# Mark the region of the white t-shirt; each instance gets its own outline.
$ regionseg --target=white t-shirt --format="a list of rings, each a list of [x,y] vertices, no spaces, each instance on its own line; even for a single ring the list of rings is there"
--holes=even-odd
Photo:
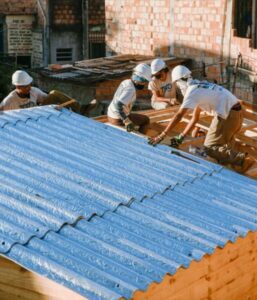
[[[30,93],[30,97],[22,98],[17,94],[16,90],[13,91],[1,102],[0,107],[3,110],[7,110],[20,109],[32,107],[42,103],[47,96],[47,94],[35,87],[31,87]]]
[[[204,85],[198,84],[189,85],[186,92],[181,108],[186,108],[193,109],[198,106],[201,110],[206,111],[213,114],[213,113],[219,116],[224,119],[227,118],[233,105],[235,105],[238,101],[236,97],[232,93],[226,89],[218,85],[206,82]]]
[[[171,74],[169,71],[167,74],[167,77],[165,81],[162,81],[158,79],[154,79],[149,83],[148,88],[148,89],[152,91],[159,92],[160,97],[169,98],[175,98],[176,96],[176,89],[175,84],[172,84],[171,78]],[[155,100],[155,96],[153,94],[152,98],[152,102],[156,101]]]
[[[114,95],[114,97],[110,105],[109,104],[107,115],[112,118],[117,119],[122,119],[119,112],[118,107],[118,102],[120,102],[124,104],[123,109],[124,112],[127,116],[129,114],[135,101],[136,101],[136,90],[134,85],[131,79],[127,79],[123,81],[122,81]]]

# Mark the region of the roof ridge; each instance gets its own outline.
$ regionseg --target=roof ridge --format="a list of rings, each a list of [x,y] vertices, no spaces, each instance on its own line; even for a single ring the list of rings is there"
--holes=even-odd
[[[60,111],[56,109],[54,105],[46,105],[48,106],[35,107],[23,109],[13,110],[4,111],[0,112],[0,128],[3,128],[8,125],[12,125],[15,126],[18,122],[22,122],[26,123],[29,120],[33,120],[37,121],[42,117],[50,118],[50,117],[54,115],[58,117],[66,111],[68,111],[67,109],[63,109]]]

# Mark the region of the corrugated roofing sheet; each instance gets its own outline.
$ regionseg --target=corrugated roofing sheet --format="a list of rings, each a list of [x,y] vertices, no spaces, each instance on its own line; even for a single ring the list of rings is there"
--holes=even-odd
[[[43,107],[33,109],[4,113],[0,118],[0,143],[1,147],[0,168],[0,250],[5,256],[29,269],[56,281],[91,299],[117,299],[121,297],[130,298],[137,289],[145,290],[152,281],[160,282],[166,273],[174,274],[179,267],[188,267],[192,260],[200,260],[206,253],[210,254],[218,247],[222,247],[229,241],[234,242],[238,236],[245,236],[249,230],[257,230],[257,186],[255,181],[184,153],[187,158],[171,155],[169,147],[159,146],[154,148],[148,145],[144,139],[83,117],[66,110],[58,111],[51,107]]]
[[[41,237],[49,230],[56,231],[66,223],[72,224],[81,217],[89,219],[95,214],[100,215],[109,210],[114,210],[121,204],[127,204],[135,199],[140,200],[146,197],[151,197],[157,193],[161,193],[179,183],[184,183],[213,172],[212,167],[200,164],[195,168],[196,163],[181,158],[148,146],[145,140],[78,115],[67,110],[59,111],[50,106],[26,110],[4,112],[0,117],[0,145],[1,149],[0,164],[0,203],[3,214],[0,224],[0,252],[6,253],[14,243],[25,243],[34,235]]]
[[[119,206],[115,212],[109,211],[102,216],[95,216],[88,220],[80,220],[75,226],[65,225],[58,233],[50,232],[41,240],[33,237],[27,245],[15,245],[6,256],[33,271],[34,271],[58,282],[91,299],[117,299],[121,297],[130,298],[137,289],[145,290],[151,282],[161,282],[165,274],[174,274],[180,266],[187,268],[192,260],[200,260],[206,254],[212,254],[216,247],[224,247],[228,241],[236,242],[237,237],[246,235],[248,231],[257,229],[257,187],[254,181],[246,180],[238,175],[224,170],[211,176],[196,179],[193,183],[187,183],[182,186],[178,185],[171,190],[166,191],[153,197],[134,202],[128,207],[124,205]]]

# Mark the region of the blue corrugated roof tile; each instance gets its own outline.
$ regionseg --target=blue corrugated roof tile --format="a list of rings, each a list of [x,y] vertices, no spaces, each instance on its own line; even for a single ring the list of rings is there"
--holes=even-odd
[[[257,186],[255,181],[188,154],[178,151],[182,156],[170,153],[170,148],[164,146],[150,147],[145,139],[78,115],[66,110],[58,111],[50,106],[25,110],[8,112],[0,115],[0,145],[1,149],[0,168],[0,249],[2,254],[27,268],[64,285],[89,299],[117,299],[121,297],[130,298],[137,289],[145,290],[151,282],[161,282],[165,274],[173,274],[181,267],[188,268],[192,260],[201,260],[205,254],[212,254],[217,247],[223,247],[230,241],[235,242],[237,238],[257,229]]]

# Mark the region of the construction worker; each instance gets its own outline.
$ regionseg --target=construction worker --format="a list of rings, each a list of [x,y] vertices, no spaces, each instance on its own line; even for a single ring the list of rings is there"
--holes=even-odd
[[[183,103],[178,111],[171,120],[163,132],[158,136],[149,140],[150,144],[155,145],[161,142],[166,135],[168,131],[172,129],[182,118],[188,111],[193,109],[193,115],[191,120],[182,133],[171,140],[171,146],[177,147],[182,143],[184,138],[197,122],[202,110],[215,114],[204,142],[204,147],[206,154],[215,159],[220,163],[225,165],[230,164],[234,170],[244,174],[256,162],[252,158],[243,153],[236,151],[232,149],[235,134],[240,131],[243,119],[241,105],[237,98],[230,92],[226,89],[216,84],[211,83],[207,81],[192,80],[190,70],[184,66],[179,65],[172,70],[172,80],[177,83],[184,95]]]
[[[151,64],[152,81],[149,84],[148,89],[152,91],[152,95],[151,104],[154,110],[159,110],[164,109],[179,103],[176,99],[176,91],[175,84],[172,84],[171,73],[165,62],[162,59],[158,58],[153,60]]]
[[[13,91],[1,102],[0,106],[0,110],[9,110],[27,108],[42,104],[47,97],[47,94],[35,87],[31,86],[33,79],[29,74],[24,71],[16,71],[12,76],[12,84],[17,88]]]
[[[108,108],[108,112],[107,113],[109,122],[114,125],[125,126],[127,131],[132,131],[138,128],[141,133],[145,133],[147,129],[149,122],[149,117],[139,114],[131,113],[132,107],[136,99],[136,90],[142,90],[145,86],[151,79],[151,71],[150,67],[146,64],[142,63],[142,64],[137,65],[133,71],[132,78],[122,81],[114,95],[113,99]]]
[[[0,111],[7,110],[20,109],[27,108],[39,105],[60,104],[70,100],[72,98],[58,91],[52,91],[48,94],[35,87],[32,87],[33,78],[26,72],[21,70],[15,71],[12,76],[12,84],[16,87],[0,104]],[[90,109],[96,107],[96,99],[93,102],[87,105],[82,106],[77,102],[72,103],[69,107],[75,112],[84,114],[88,113]]]

